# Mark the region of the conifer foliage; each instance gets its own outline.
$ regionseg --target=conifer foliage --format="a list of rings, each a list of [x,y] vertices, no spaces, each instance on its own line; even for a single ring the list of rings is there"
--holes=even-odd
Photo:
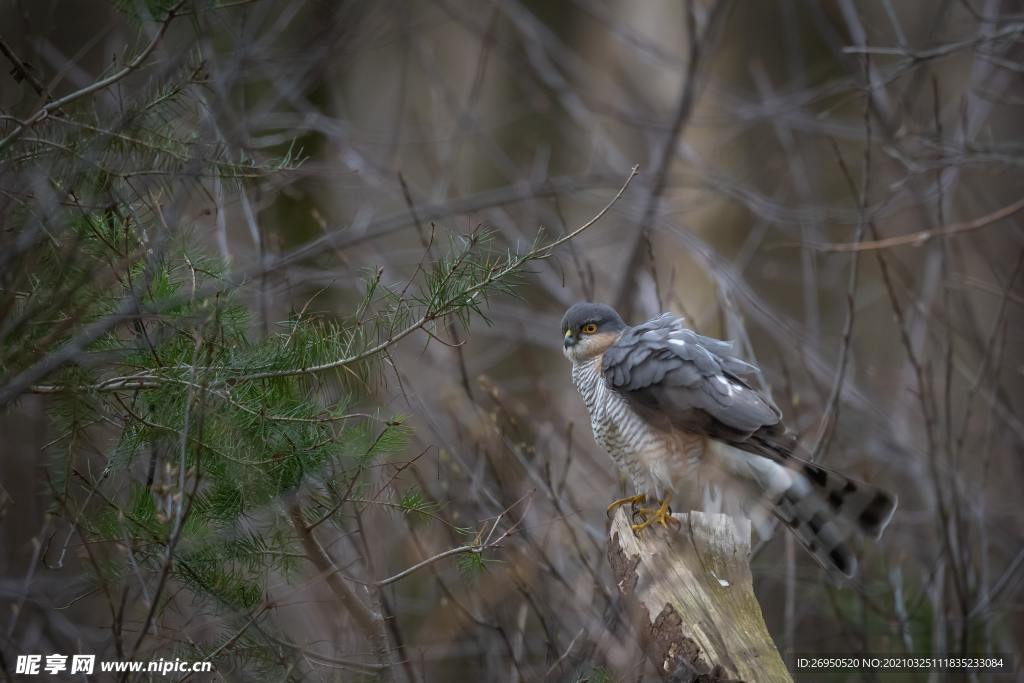
[[[25,99],[26,113],[0,122],[4,223],[0,251],[0,410],[40,395],[58,436],[45,449],[44,467],[53,522],[48,556],[63,557],[71,547],[90,575],[82,593],[102,593],[110,606],[111,644],[120,658],[148,653],[218,661],[218,668],[283,673],[293,667],[293,647],[261,619],[273,606],[266,597],[269,576],[297,581],[319,571],[370,644],[370,656],[342,667],[387,678],[395,656],[379,613],[379,597],[345,576],[316,538],[321,525],[339,525],[352,506],[378,496],[366,474],[390,455],[404,452],[409,434],[404,417],[375,409],[366,391],[378,382],[389,347],[414,334],[430,344],[435,332],[485,314],[491,296],[510,293],[530,261],[547,257],[562,240],[538,241],[520,252],[498,250],[484,228],[442,243],[438,226],[412,279],[391,283],[369,263],[361,300],[348,302],[347,313],[325,315],[306,305],[260,330],[253,285],[282,262],[230,263],[218,254],[200,221],[257,188],[281,183],[304,162],[298,140],[286,141],[277,154],[254,158],[225,142],[212,118],[209,101],[216,93],[206,74],[200,32],[219,10],[200,3],[120,3],[139,28],[140,42],[91,85],[57,97],[27,70],[16,73],[36,91]],[[202,641],[170,638],[155,625],[170,622],[182,607],[211,614],[217,627]],[[411,488],[394,497],[397,512],[431,521],[435,503]],[[469,540],[459,568],[479,572],[487,539]]]

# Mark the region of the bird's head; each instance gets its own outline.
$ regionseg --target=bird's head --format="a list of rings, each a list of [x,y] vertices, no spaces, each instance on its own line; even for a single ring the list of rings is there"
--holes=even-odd
[[[579,362],[589,360],[602,353],[617,340],[626,325],[617,312],[608,305],[585,302],[581,302],[570,307],[563,317],[561,327],[563,338],[563,351],[565,356],[574,362]]]

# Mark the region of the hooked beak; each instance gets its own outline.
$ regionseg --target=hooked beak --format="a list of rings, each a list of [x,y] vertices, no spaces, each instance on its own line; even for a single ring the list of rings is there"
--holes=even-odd
[[[566,330],[563,343],[564,348],[568,348],[574,345],[576,340],[573,335],[571,330]]]

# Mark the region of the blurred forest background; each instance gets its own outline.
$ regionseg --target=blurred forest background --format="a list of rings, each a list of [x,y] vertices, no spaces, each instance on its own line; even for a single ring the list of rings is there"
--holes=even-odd
[[[1024,400],[1021,314],[1024,303],[1024,5],[1004,0],[561,1],[80,0],[3,0],[0,6],[0,583],[0,671],[12,681],[16,654],[85,652],[107,657],[212,659],[218,680],[635,681],[658,678],[622,608],[605,559],[605,506],[627,489],[596,444],[561,353],[560,315],[579,299],[613,303],[633,323],[667,309],[684,315],[699,332],[730,338],[764,370],[777,401],[819,461],[896,490],[902,503],[883,541],[863,548],[860,576],[838,587],[782,533],[758,544],[752,570],[768,626],[783,653],[1009,653],[1024,657]],[[640,172],[600,221],[554,249],[551,243],[586,223],[614,198],[636,163]]]

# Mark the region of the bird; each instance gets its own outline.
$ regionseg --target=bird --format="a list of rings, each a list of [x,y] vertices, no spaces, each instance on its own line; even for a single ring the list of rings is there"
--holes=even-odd
[[[669,527],[674,521],[670,504],[674,498],[690,508],[745,517],[762,533],[771,528],[772,517],[780,521],[829,574],[854,577],[858,562],[849,545],[854,532],[878,540],[893,517],[898,501],[895,494],[799,457],[796,436],[786,428],[781,411],[763,388],[760,369],[735,355],[732,343],[704,336],[686,327],[684,318],[667,313],[630,327],[611,306],[582,301],[571,306],[562,318],[563,353],[571,362],[571,377],[588,410],[594,438],[631,482],[635,495],[615,500],[608,508],[609,514],[626,503],[632,506],[635,534],[656,524]]]

